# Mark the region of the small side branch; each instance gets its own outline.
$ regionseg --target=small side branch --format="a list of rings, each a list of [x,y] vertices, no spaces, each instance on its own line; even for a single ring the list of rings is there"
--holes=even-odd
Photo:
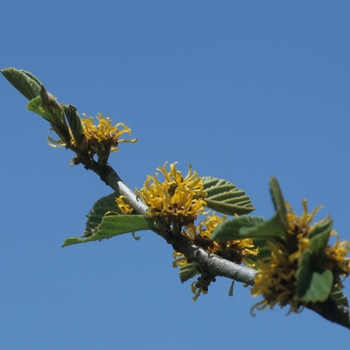
[[[185,255],[189,261],[193,261],[197,263],[200,267],[214,276],[220,276],[229,278],[247,285],[253,285],[256,273],[256,271],[250,268],[243,266],[237,264],[222,258],[214,254],[210,253],[199,247],[193,244],[188,240],[184,237],[180,237],[180,239],[178,238],[175,243],[172,244],[174,249],[175,250]]]

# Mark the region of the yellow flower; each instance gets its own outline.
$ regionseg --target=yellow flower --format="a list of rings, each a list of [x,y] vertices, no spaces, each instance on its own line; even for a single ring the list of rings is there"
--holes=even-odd
[[[202,276],[200,277],[199,277],[197,281],[191,283],[190,287],[193,294],[195,294],[192,299],[194,301],[196,301],[200,295],[201,294],[207,294],[209,285],[212,281],[212,280],[209,279],[208,282],[204,277],[204,280]],[[215,281],[215,277],[214,279],[213,281]]]
[[[87,118],[85,114],[83,114],[84,118],[81,118],[82,125],[83,127],[83,131],[88,143],[92,145],[96,144],[102,144],[104,148],[108,148],[112,152],[116,152],[118,151],[117,147],[120,142],[136,142],[137,139],[128,140],[120,139],[120,136],[125,133],[131,134],[131,129],[123,123],[118,123],[113,126],[110,117],[105,118],[101,113],[98,113],[98,116],[95,118],[99,121],[98,125],[94,125],[92,117]],[[97,148],[96,153],[98,153],[98,149],[97,145],[96,146]]]
[[[212,213],[212,215],[206,217],[204,221],[200,222],[198,226],[193,225],[187,225],[181,233],[190,240],[197,246],[202,248],[225,259],[239,264],[244,263],[249,266],[251,264],[245,259],[250,255],[258,255],[258,248],[255,248],[252,239],[235,240],[224,242],[215,241],[209,240],[214,229],[226,219],[226,216],[220,217]],[[180,256],[184,257],[181,253],[175,252],[174,256],[178,261]],[[180,266],[186,265],[182,262]]]
[[[326,220],[325,219],[318,222],[311,226],[310,224],[316,214],[322,207],[321,205],[315,208],[312,213],[308,214],[307,202],[305,198],[302,200],[303,210],[303,214],[299,217],[293,212],[292,208],[289,203],[285,202],[287,213],[286,215],[289,228],[288,227],[288,232],[290,235],[301,234],[305,235],[310,232],[313,227],[322,223]]]
[[[250,255],[258,255],[258,248],[254,247],[252,239],[234,240],[226,242],[221,242],[209,240],[214,229],[225,220],[225,217],[220,217],[212,213],[212,215],[206,217],[204,221],[200,222],[199,225],[190,224],[186,226],[181,234],[191,241],[197,246],[202,248],[209,252],[220,256],[227,260],[240,264],[243,262],[247,265],[250,265],[246,258]],[[196,301],[200,294],[206,294],[210,283],[215,281],[215,277],[201,273],[201,275],[196,282],[191,283],[191,289],[194,295],[193,300]],[[173,255],[175,259],[173,263],[173,267],[185,267],[188,263],[187,258],[182,253],[174,251]]]
[[[170,172],[166,171],[166,162],[163,167],[158,169],[164,176],[164,181],[160,182],[157,177],[157,173],[155,176],[148,176],[143,187],[137,192],[149,207],[147,214],[150,217],[159,217],[168,218],[170,223],[176,221],[180,226],[184,226],[188,224],[193,223],[197,216],[203,214],[206,203],[201,197],[207,195],[204,191],[203,180],[198,176],[196,172],[192,172],[192,167],[190,166],[187,176],[183,178],[180,171],[175,168],[175,163],[170,165]]]
[[[75,140],[71,130],[69,127],[70,139],[70,143],[68,144],[61,140],[56,141],[48,136],[50,146],[57,148],[64,146],[75,151],[79,150],[79,152],[85,151],[92,158],[96,153],[100,162],[107,162],[110,152],[117,152],[118,150],[117,146],[121,142],[136,142],[137,139],[128,140],[120,139],[120,136],[125,133],[131,134],[131,129],[123,123],[112,125],[111,121],[109,117],[105,118],[101,113],[98,113],[97,119],[99,124],[94,125],[92,117],[87,118],[85,114],[83,114],[84,117],[80,119],[83,130],[84,139],[79,140]]]
[[[343,285],[341,279],[342,278],[347,277],[350,273],[350,258],[346,257],[350,250],[350,242],[345,240],[345,241],[340,242],[338,233],[336,231],[332,231],[331,235],[336,236],[336,241],[333,247],[329,246],[326,247],[324,262],[323,266],[328,269],[332,271],[335,279],[335,283],[339,285],[343,289]]]
[[[128,215],[132,213],[133,209],[131,206],[124,201],[126,198],[125,196],[121,195],[115,199],[116,204],[120,210],[123,214]]]
[[[288,250],[286,248],[283,244],[268,241],[266,246],[271,252],[271,256],[262,260],[258,261],[259,266],[254,285],[251,291],[252,296],[256,297],[261,294],[263,296],[264,300],[254,305],[252,309],[256,308],[259,310],[263,310],[267,305],[272,309],[276,304],[280,304],[281,307],[289,303],[292,311],[298,311],[298,302],[294,299],[295,289],[295,274],[297,270],[297,256],[291,261]]]
[[[177,162],[170,164],[170,170],[171,171],[167,172],[166,167],[166,162],[162,168],[158,168],[159,171],[161,171],[165,178],[165,182],[171,187],[175,187],[180,189],[184,188],[191,191],[194,195],[199,196],[205,197],[207,194],[203,191],[204,187],[203,183],[203,179],[197,175],[197,174],[194,170],[192,174],[192,167],[193,166],[189,165],[189,170],[185,178],[181,177],[181,172],[177,170],[175,166]]]
[[[252,313],[255,308],[259,310],[263,310],[268,306],[272,309],[277,303],[282,307],[289,304],[290,308],[289,312],[299,312],[304,303],[297,299],[296,292],[296,274],[302,255],[311,245],[310,240],[307,236],[316,226],[321,224],[330,219],[325,219],[312,225],[309,225],[321,206],[317,207],[311,214],[308,214],[306,200],[303,200],[303,214],[299,217],[294,213],[290,205],[286,202],[288,228],[287,232],[295,250],[290,251],[290,245],[287,247],[286,243],[267,241],[266,247],[271,251],[271,256],[258,261],[258,272],[255,279],[255,283],[251,290],[251,294],[255,297],[261,294],[263,297],[263,301],[259,302],[252,307]],[[341,286],[340,275],[345,276],[350,274],[349,258],[345,258],[346,254],[350,251],[350,243],[337,241],[334,247],[326,246],[322,267],[332,270],[334,276],[335,282]],[[331,234],[336,234],[333,230]]]

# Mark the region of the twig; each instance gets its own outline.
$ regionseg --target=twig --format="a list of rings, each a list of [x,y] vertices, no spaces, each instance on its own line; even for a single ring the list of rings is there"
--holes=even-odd
[[[191,261],[195,262],[203,269],[208,272],[213,276],[219,276],[224,277],[249,285],[254,285],[255,276],[257,272],[250,268],[233,263],[214,254],[208,252],[192,243],[184,237],[179,237],[175,240],[164,238],[171,244],[175,250],[182,253]],[[128,203],[138,214],[146,214],[147,206],[122,180],[119,176],[109,164],[102,166],[94,162],[93,166],[83,162],[86,169],[92,170],[99,175],[101,179],[117,193],[125,196]],[[339,305],[331,299],[326,302],[306,305],[307,308],[314,311],[326,319],[350,329],[350,309]]]

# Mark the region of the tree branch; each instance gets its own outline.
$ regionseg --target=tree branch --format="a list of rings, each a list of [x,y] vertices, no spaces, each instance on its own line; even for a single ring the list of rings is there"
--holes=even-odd
[[[177,251],[185,255],[189,260],[197,263],[200,268],[214,276],[219,276],[224,277],[249,285],[253,286],[256,273],[253,269],[233,263],[214,254],[210,253],[195,245],[183,236],[174,239],[170,237],[162,237]],[[119,176],[109,164],[101,165],[94,161],[86,162],[82,161],[86,169],[90,169],[100,176],[101,180],[113,189],[117,194],[125,196],[128,203],[135,211],[138,214],[145,215],[148,207],[122,180]],[[306,305],[307,308],[314,311],[326,319],[350,329],[350,309],[339,305],[331,299],[323,303],[310,304]]]
[[[193,261],[197,263],[200,267],[202,269],[208,272],[213,276],[220,276],[229,278],[247,285],[253,285],[256,273],[256,271],[250,268],[243,266],[239,265],[214,254],[210,253],[199,247],[191,243],[189,240],[182,236],[175,241],[172,245],[175,250],[184,254],[191,262]]]

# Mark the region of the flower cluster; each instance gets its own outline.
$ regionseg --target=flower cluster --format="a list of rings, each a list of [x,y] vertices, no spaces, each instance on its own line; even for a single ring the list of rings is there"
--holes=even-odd
[[[343,278],[350,275],[350,257],[346,257],[350,250],[350,241],[339,241],[339,237],[337,232],[333,231],[332,235],[336,236],[336,243],[332,246],[327,245],[324,260],[324,267],[332,271],[335,278],[335,282],[339,287],[343,288]]]
[[[64,146],[80,153],[85,152],[92,159],[96,153],[99,162],[105,163],[108,159],[110,152],[118,152],[118,144],[121,142],[136,142],[137,139],[126,140],[119,137],[125,133],[131,134],[131,129],[123,123],[118,123],[113,126],[110,117],[105,118],[100,112],[95,119],[99,120],[97,125],[94,124],[92,117],[87,118],[85,114],[83,114],[84,118],[80,118],[83,136],[77,141],[70,127],[69,129],[70,139],[69,144],[62,140],[54,140],[48,136],[49,144],[53,147],[58,148]]]
[[[289,243],[281,241],[268,241],[266,246],[271,253],[270,256],[258,261],[258,272],[255,279],[255,283],[251,291],[252,296],[262,295],[264,300],[254,305],[252,309],[264,310],[268,306],[272,309],[277,303],[282,307],[289,304],[290,308],[289,312],[298,312],[306,303],[300,300],[297,295],[296,286],[297,282],[296,278],[303,254],[310,249],[311,243],[309,233],[316,228],[324,224],[329,218],[325,219],[312,225],[311,222],[320,208],[319,206],[310,214],[308,214],[306,199],[303,202],[303,214],[299,217],[294,213],[290,205],[286,202],[286,208],[287,212],[286,216],[288,227],[287,232]],[[350,243],[346,241],[340,243],[338,239],[333,248],[328,244],[325,249],[322,261],[320,266],[332,271],[334,280],[333,284],[342,287],[342,278],[350,275],[350,258],[345,258],[350,249]],[[331,235],[337,235],[335,231],[331,231]]]
[[[226,216],[220,217],[213,213],[206,217],[205,220],[196,225],[188,225],[181,233],[196,245],[212,253],[222,257],[227,260],[240,264],[241,264],[242,262],[248,266],[252,265],[245,259],[250,255],[256,256],[258,253],[258,248],[254,247],[253,240],[250,238],[239,240],[226,241],[222,242],[211,240],[210,238],[213,231],[218,225],[225,221]],[[174,265],[184,266],[186,263],[186,258],[180,253],[175,252],[174,255],[175,258]]]
[[[198,216],[203,214],[206,203],[203,197],[207,196],[204,191],[203,180],[193,171],[191,165],[185,178],[181,176],[181,172],[175,168],[176,163],[170,164],[170,172],[166,171],[166,162],[163,167],[157,169],[164,175],[164,182],[159,181],[157,174],[154,176],[148,176],[143,187],[137,192],[149,207],[147,216],[157,218],[167,225],[174,227],[174,225],[180,229],[184,226],[194,223]]]
[[[190,166],[187,175],[183,177],[180,171],[176,169],[176,163],[170,164],[170,170],[167,171],[165,162],[164,166],[158,169],[164,177],[163,181],[158,180],[158,173],[154,176],[148,176],[143,187],[137,192],[140,197],[149,207],[148,211],[146,215],[158,222],[165,235],[171,232],[174,240],[186,238],[189,242],[209,252],[220,256],[228,260],[239,264],[244,263],[249,265],[247,258],[250,255],[258,255],[258,249],[254,247],[252,239],[235,240],[227,242],[211,241],[211,235],[214,229],[225,220],[225,216],[221,218],[213,213],[209,215],[196,226],[195,221],[199,216],[208,214],[210,212],[205,210],[206,203],[205,200],[207,194],[204,190],[204,182]],[[194,264],[196,270],[194,274],[200,273],[200,276],[196,282],[192,283],[191,288],[195,295],[193,300],[196,300],[201,293],[206,293],[211,282],[215,281],[215,276],[211,276]],[[180,276],[181,274],[181,269],[193,264],[184,254],[178,251],[173,251],[174,258],[173,267],[180,267]],[[121,211],[126,214],[130,213],[129,208],[123,198],[120,197],[115,200]]]
[[[221,242],[210,239],[212,233],[215,228],[225,220],[225,216],[221,218],[213,213],[206,217],[205,220],[196,225],[188,225],[181,233],[197,246],[202,248],[211,253],[218,255],[225,259],[238,264],[244,263],[248,266],[252,265],[246,258],[251,255],[255,256],[258,255],[259,249],[254,246],[252,239],[233,240],[231,241]],[[194,295],[193,300],[195,301],[201,293],[206,294],[210,283],[216,279],[211,276],[208,276],[198,269],[201,274],[197,281],[196,281],[191,284],[191,289]],[[175,251],[173,255],[175,259],[173,263],[173,267],[179,266],[183,268],[190,263],[184,254]]]

